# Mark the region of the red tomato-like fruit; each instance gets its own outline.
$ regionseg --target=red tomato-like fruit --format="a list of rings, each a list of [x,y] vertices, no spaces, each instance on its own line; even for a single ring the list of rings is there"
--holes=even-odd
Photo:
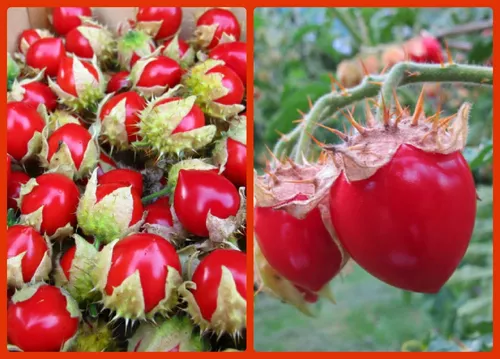
[[[370,273],[385,282],[402,289],[418,292],[437,293],[452,274],[465,254],[473,231],[476,209],[476,195],[473,178],[466,161],[460,152],[446,154],[428,153],[409,145],[402,144],[390,162],[377,170],[373,176],[363,180],[348,182],[344,175],[340,176],[331,188],[330,197],[332,222],[338,234],[341,244],[357,263]]]
[[[61,61],[57,75],[57,84],[63,91],[76,97],[79,97],[76,88],[73,67],[73,57],[64,57]],[[99,77],[98,72],[94,66],[90,63],[82,61],[83,66],[90,72],[97,82],[99,82]]]
[[[121,184],[121,187],[130,186],[137,191],[138,195],[142,196],[143,190],[143,178],[140,172],[134,170],[126,169],[115,169],[102,174],[98,179],[98,184],[102,185],[105,184]]]
[[[246,159],[247,149],[245,145],[228,137],[226,146],[228,155],[224,170],[223,175],[231,181],[236,187],[246,186]]]
[[[224,96],[215,100],[215,102],[226,105],[240,104],[244,98],[245,88],[243,83],[236,73],[228,67],[223,65],[218,65],[208,71],[207,70],[207,74],[214,73],[219,73],[223,75],[222,84],[229,92]]]
[[[40,228],[40,233],[46,233],[50,236],[54,235],[58,228],[62,228],[69,224],[73,226],[76,225],[76,211],[80,194],[77,186],[72,180],[62,174],[52,173],[47,173],[35,178],[38,185],[33,188],[31,192],[23,196],[20,208],[23,215],[27,215],[36,211],[43,206]]]
[[[90,133],[83,127],[77,124],[70,123],[61,127],[51,134],[48,140],[48,161],[51,161],[54,154],[58,151],[61,144],[64,143],[67,145],[76,169],[79,169],[82,162],[89,143],[92,139]]]
[[[41,104],[45,105],[46,109],[50,112],[54,111],[57,106],[57,97],[48,86],[41,82],[36,82],[36,81],[20,85],[24,90],[23,97],[21,101],[22,102],[35,108],[35,109]]]
[[[302,292],[317,293],[327,285],[341,269],[343,258],[342,253],[325,226],[319,208],[313,208],[304,219],[299,219],[283,210],[278,210],[268,207],[255,207],[255,221],[254,225],[256,237],[260,249],[269,264],[282,276],[297,286]]]
[[[223,43],[218,45],[212,49],[209,53],[209,58],[220,60],[224,61],[226,66],[232,69],[240,78],[244,85],[246,85],[247,61],[247,52],[246,43],[237,41],[233,42]]]
[[[60,288],[51,285],[43,284],[37,288],[34,294],[26,300],[13,302],[9,306],[7,312],[7,334],[9,343],[18,347],[22,350],[28,352],[55,352],[60,351],[64,344],[76,334],[80,318],[77,305],[72,298],[62,292]],[[79,314],[70,313],[67,308],[69,306]],[[71,304],[67,305],[70,300]]]
[[[167,86],[171,88],[179,84],[182,74],[180,65],[174,60],[164,56],[160,56],[148,63],[144,68],[136,84],[137,87],[151,88],[157,86]]]
[[[7,174],[7,183],[9,183],[11,175],[11,157],[7,154],[6,162]]]
[[[129,78],[130,74],[130,73],[126,71],[122,71],[112,75],[107,85],[106,93],[111,93],[118,92],[122,90],[127,89],[131,86],[131,82]]]
[[[119,103],[125,99],[125,125],[129,143],[131,143],[138,140],[139,138],[137,134],[138,130],[137,124],[138,124],[140,120],[139,113],[146,107],[146,100],[137,93],[132,91],[128,91],[116,95],[110,98],[104,105],[101,110],[99,117],[103,121]],[[106,130],[104,130],[102,134],[106,135]]]
[[[236,214],[239,208],[240,200],[238,192],[235,186],[226,178],[211,171],[187,170],[180,170],[174,196],[174,208],[181,224],[190,232],[198,236],[207,237],[209,233],[206,224],[207,217],[209,210],[212,216],[225,219]]]
[[[55,7],[52,12],[53,26],[55,30],[58,34],[63,36],[73,29],[81,25],[82,24],[81,17],[92,17],[92,11],[90,7]]]
[[[12,171],[9,177],[7,191],[7,204],[8,208],[16,210],[18,209],[18,205],[16,200],[19,198],[20,190],[22,185],[29,181],[30,177],[26,173],[19,171]]]
[[[168,227],[173,227],[173,220],[170,208],[169,199],[168,197],[164,197],[159,199],[155,202],[147,206],[143,209],[148,212],[145,221],[146,224],[157,225]]]
[[[25,29],[21,34],[19,38],[19,42],[18,47],[19,52],[25,55],[28,51],[29,47],[42,38],[48,37],[52,37],[50,33],[46,30],[34,29]]]
[[[62,40],[57,38],[43,38],[34,43],[29,49],[26,56],[26,64],[33,68],[41,70],[45,68],[45,73],[47,76],[54,77],[57,75],[60,63],[66,54]]]
[[[8,228],[6,237],[7,241],[7,258],[15,257],[24,252],[25,252],[21,262],[23,280],[26,284],[31,281],[36,271],[39,267],[46,253],[50,251],[47,243],[41,234],[36,231],[33,227],[22,225],[15,225]]]
[[[144,22],[162,22],[160,28],[155,36],[155,40],[167,39],[175,35],[179,30],[182,20],[182,7],[139,7],[136,17],[137,23]]]
[[[190,131],[191,130],[205,126],[205,117],[203,111],[195,104],[190,111],[182,120],[173,131],[172,134]],[[156,107],[169,102],[181,100],[181,97],[174,97],[170,98],[167,98],[160,101],[154,106]]]
[[[91,59],[94,55],[94,51],[88,39],[79,31],[78,26],[68,32],[65,37],[66,41],[66,50],[71,53],[72,53],[81,58],[86,59]]]
[[[222,266],[226,267],[231,273],[235,282],[238,293],[246,300],[246,288],[247,284],[246,269],[246,254],[242,252],[235,250],[217,249],[202,259],[200,263],[195,270],[193,274],[192,280],[196,285],[196,289],[192,290],[193,295],[205,320],[210,321],[217,307],[219,288],[222,275]]]
[[[225,35],[233,37],[235,41],[239,41],[241,33],[241,29],[236,17],[230,10],[218,8],[213,8],[208,10],[203,14],[199,18],[196,25],[199,26],[208,26],[217,25],[214,36],[207,48],[211,49],[218,45],[224,33]]]
[[[36,132],[42,133],[45,123],[43,119],[35,108],[21,102],[11,102],[7,104],[7,132],[14,135],[7,136],[7,153],[15,160],[20,161],[27,155],[29,150],[28,146],[31,139],[32,139]]]
[[[131,190],[133,205],[131,221],[129,223],[129,227],[134,225],[142,219],[143,213],[143,207],[141,197],[137,191],[138,190]],[[124,183],[119,183],[113,182],[111,183],[101,184],[97,186],[96,195],[96,203],[99,203],[102,199],[116,190],[120,188],[124,187]],[[126,183],[129,185],[131,183]]]
[[[70,279],[70,271],[74,257],[75,257],[76,249],[76,245],[72,245],[61,257],[60,262],[59,262],[62,269],[66,278]]]
[[[140,278],[145,305],[145,312],[148,313],[157,306],[160,301],[165,298],[165,286],[169,266],[181,273],[181,266],[179,257],[176,252],[175,247],[163,238],[157,235],[151,234],[141,233],[131,235],[121,240],[114,246],[111,261],[111,266],[107,277],[107,281],[105,289],[107,295],[112,295],[115,287],[120,286],[123,281],[135,272],[139,271]]]
[[[425,35],[426,36],[421,36],[410,39],[405,45],[406,50],[408,53],[411,60],[416,62],[423,63],[441,63],[443,60],[443,50],[439,41],[435,38],[431,36]]]

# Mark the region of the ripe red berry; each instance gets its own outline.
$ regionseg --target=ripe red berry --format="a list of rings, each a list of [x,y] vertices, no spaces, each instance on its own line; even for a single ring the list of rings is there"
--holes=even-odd
[[[123,71],[113,74],[108,82],[106,92],[109,93],[114,93],[127,89],[131,86],[131,83],[129,78],[130,74],[128,71]]]
[[[19,101],[24,103],[30,105],[36,109],[41,104],[45,105],[46,109],[50,112],[54,111],[57,106],[57,97],[51,90],[48,86],[41,82],[35,81],[18,85],[22,88],[22,98],[19,98]]]
[[[8,181],[7,194],[7,207],[16,210],[18,209],[17,199],[19,199],[20,191],[22,185],[29,181],[30,177],[25,173],[21,171],[11,171]]]
[[[128,169],[115,169],[107,172],[101,175],[98,179],[99,185],[110,184],[120,184],[123,186],[132,186],[137,192],[139,196],[142,196],[143,190],[143,178],[140,172],[134,170]]]
[[[42,38],[51,37],[53,36],[49,31],[42,29],[26,29],[20,34],[19,39],[18,49],[22,54],[26,55],[28,51],[29,47]]]
[[[240,78],[244,85],[246,85],[247,61],[247,48],[246,43],[237,41],[234,42],[222,43],[213,48],[209,53],[209,57],[213,59],[220,60],[224,61],[226,66],[232,69]]]
[[[182,7],[139,7],[136,17],[137,22],[136,27],[141,28],[150,29],[151,24],[160,22],[159,28],[155,31],[151,31],[156,41],[157,40],[167,39],[175,35],[178,31],[181,25],[182,19]]]
[[[63,36],[73,29],[81,25],[82,23],[81,17],[92,17],[92,11],[90,7],[57,7],[53,9],[52,16],[53,27],[58,34]]]
[[[21,161],[26,157],[39,151],[41,143],[36,137],[41,135],[45,124],[43,119],[34,107],[20,102],[12,102],[7,104],[7,129],[8,133],[15,133],[17,136],[7,136],[7,152],[14,160]]]
[[[57,75],[61,60],[67,55],[62,40],[58,38],[44,38],[37,41],[29,47],[26,56],[26,64],[35,69],[41,70],[45,68],[45,73],[47,76],[54,77]]]
[[[213,8],[208,10],[199,17],[196,24],[197,28],[195,34],[197,34],[202,46],[206,48],[211,49],[218,45],[221,40],[225,37],[233,40],[234,41],[239,41],[241,33],[241,29],[237,18],[230,10],[218,8]]]
[[[213,101],[225,105],[229,105],[240,104],[243,99],[245,91],[244,85],[243,83],[236,73],[227,66],[219,65],[207,71],[207,74],[211,74],[216,73],[222,75],[222,86],[226,88],[228,92],[225,96],[217,98]]]

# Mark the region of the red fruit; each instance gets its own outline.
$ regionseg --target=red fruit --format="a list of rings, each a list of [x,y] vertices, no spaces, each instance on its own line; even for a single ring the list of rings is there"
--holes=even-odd
[[[180,170],[174,195],[174,208],[181,224],[190,232],[198,236],[207,237],[209,234],[207,227],[207,216],[209,211],[214,216],[223,219],[236,215],[238,211],[240,203],[239,195],[235,186],[226,178],[211,171],[185,170]]]
[[[193,105],[190,111],[182,120],[172,132],[172,135],[176,133],[186,132],[191,130],[205,126],[205,117],[202,111],[197,105]],[[155,104],[155,107],[159,106],[163,104],[175,101],[181,100],[181,97],[173,97],[169,98],[166,98],[162,100]]]
[[[246,156],[247,152],[246,145],[232,139],[228,137],[227,142],[227,161],[225,165],[225,169],[223,175],[227,178],[238,187],[245,186],[246,184]]]
[[[443,60],[443,56],[442,54],[443,50],[440,43],[437,39],[433,37],[428,35],[424,35],[409,40],[405,45],[406,50],[408,53],[412,61],[423,63],[441,63]]]
[[[51,90],[48,86],[41,82],[34,81],[24,84],[19,85],[24,89],[23,97],[19,101],[36,108],[41,104],[45,105],[46,109],[50,112],[54,111],[57,106],[57,97]]]
[[[104,27],[94,22],[87,21],[85,24],[77,27],[68,32],[65,39],[66,50],[83,59],[91,60],[95,56],[99,63],[108,65],[114,54],[114,41],[112,33]]]
[[[239,41],[241,32],[241,29],[237,19],[233,13],[229,10],[218,8],[213,8],[208,10],[198,18],[196,25],[197,26],[196,33],[195,33],[200,40],[200,35],[204,32],[206,32],[201,45],[206,48],[211,49],[218,45],[221,40],[226,37],[230,38],[234,41]],[[207,31],[207,27],[214,27],[213,31]]]
[[[130,74],[130,73],[126,71],[122,71],[112,75],[107,85],[106,93],[110,93],[119,92],[119,91],[127,89],[131,86],[131,82],[129,78]]]
[[[79,200],[79,192],[78,188],[72,180],[62,174],[52,173],[47,173],[33,179],[36,183],[30,192],[25,194],[21,199],[21,221],[28,224],[32,225],[36,228],[40,228],[40,232],[52,236],[59,230],[68,230],[65,227],[76,225],[76,211]],[[35,212],[42,208],[40,219]]]
[[[113,159],[101,150],[97,169],[97,176],[99,177],[101,176],[105,173],[113,169],[117,168],[117,165]]]
[[[77,56],[81,58],[87,59],[91,59],[94,55],[94,51],[88,39],[79,31],[79,27],[76,27],[68,32],[65,37],[66,41],[66,50],[71,53],[73,53]]]
[[[57,75],[57,84],[63,91],[76,97],[80,96],[79,95],[76,88],[75,79],[75,74],[73,66],[74,58],[70,57],[64,57],[61,61],[59,69]],[[94,78],[96,82],[99,82],[99,76],[98,72],[95,67],[91,64],[87,62],[82,61],[81,63],[85,68]]]
[[[228,91],[226,95],[213,101],[225,105],[229,105],[240,104],[243,100],[245,89],[243,83],[236,73],[227,66],[219,65],[207,71],[207,74],[218,73],[223,75],[222,84]]]
[[[19,197],[21,186],[29,181],[30,177],[22,171],[11,171],[8,181],[7,194],[7,208],[17,210],[18,208],[17,200]]]
[[[19,102],[12,102],[7,104],[7,131],[10,135],[15,133],[15,136],[7,136],[7,152],[14,160],[21,161],[26,156],[37,152],[40,148],[41,141],[35,138],[42,133],[45,123],[43,119],[34,108],[26,104]]]
[[[240,78],[244,85],[246,85],[247,61],[247,52],[246,43],[237,41],[233,42],[223,43],[218,45],[212,49],[209,53],[209,58],[220,60],[224,61],[227,67],[231,68]]]
[[[137,61],[141,60],[143,58],[148,56],[154,52],[155,52],[156,49],[153,43],[151,43],[148,45],[149,49],[148,53],[146,56],[142,56],[136,52],[133,52],[130,59],[130,63],[128,67],[129,68],[133,68]]]
[[[75,28],[81,25],[82,23],[81,17],[92,17],[92,11],[90,7],[57,7],[53,9],[52,16],[52,20],[53,26],[56,32],[60,35],[66,35],[70,31]]]
[[[42,352],[68,350],[68,343],[77,332],[81,314],[75,301],[59,288],[44,284],[24,288],[13,295],[12,301],[7,310],[7,329],[8,343],[13,345],[26,352]],[[35,292],[30,296],[28,294]]]
[[[107,100],[101,108],[99,112],[99,117],[103,123],[102,136],[107,138],[110,144],[119,148],[127,148],[133,142],[139,140],[137,124],[140,122],[139,113],[146,107],[146,100],[134,91],[128,91],[116,95]]]
[[[51,134],[48,140],[48,154],[47,158],[50,163],[54,155],[60,148],[63,143],[67,145],[73,162],[77,170],[80,168],[89,144],[92,140],[90,133],[83,127],[77,124],[68,124],[64,125]]]
[[[59,66],[61,61],[66,55],[64,45],[61,39],[55,38],[43,38],[34,43],[29,49],[26,55],[26,64],[35,69],[41,70],[45,68],[45,74],[50,77],[55,77],[58,73]]]
[[[60,265],[63,271],[66,278],[70,278],[70,271],[74,257],[75,257],[76,249],[76,245],[74,245],[68,249],[63,255],[60,260]]]
[[[34,228],[22,225],[15,225],[8,228],[6,237],[7,247],[7,258],[10,259],[24,253],[20,263],[20,267],[14,268],[14,271],[21,271],[22,282],[27,283],[33,280],[41,281],[48,278],[48,275],[51,269],[50,250],[49,246],[43,236],[38,233]],[[9,274],[8,277],[9,285],[15,284],[10,281],[13,279]],[[9,268],[9,260],[8,265]]]
[[[144,208],[144,211],[148,212],[148,213],[145,219],[145,224],[158,225],[166,227],[173,227],[173,220],[172,215],[170,209],[169,201],[168,197],[164,197],[149,205]]]
[[[141,173],[137,171],[128,169],[114,169],[102,175],[98,178],[98,185],[111,184],[121,184],[123,187],[128,186],[132,186],[137,192],[139,196],[142,196],[143,190],[143,179]]]
[[[342,267],[343,261],[343,256],[338,246],[325,226],[320,211],[317,207],[310,211],[304,219],[299,219],[283,210],[266,207],[255,207],[255,221],[254,225],[257,242],[262,253],[270,265],[281,275],[304,291],[314,294],[320,292],[338,273]]]
[[[142,313],[117,313],[129,317],[142,317],[153,313],[158,305],[165,306],[164,301],[170,293],[166,288],[179,285],[181,269],[180,260],[173,245],[160,236],[152,234],[141,233],[131,235],[109,245],[103,251],[112,246],[109,271],[106,277],[104,291],[104,304],[111,305],[107,300],[112,300],[114,292],[124,289],[122,283],[134,273],[138,273],[141,286],[130,292],[130,296],[144,301],[145,306]],[[119,306],[124,305],[123,298],[121,303],[113,303]],[[172,308],[171,308],[164,307],[164,311]]]
[[[432,293],[439,291],[457,267],[465,253],[473,231],[476,209],[476,194],[473,177],[461,152],[466,142],[470,105],[464,103],[449,126],[434,126],[424,119],[421,106],[412,116],[402,110],[396,123],[395,117],[385,119],[386,123],[360,130],[363,134],[350,136],[346,143],[333,148],[342,171],[330,191],[330,212],[333,225],[344,248],[361,267],[388,284],[410,291]],[[367,145],[369,150],[356,153],[352,148],[359,148]]]
[[[134,66],[131,73],[131,77],[135,87],[146,95],[161,95],[167,88],[171,88],[180,83],[182,72],[180,65],[174,60],[164,56],[157,56],[159,57],[150,58],[138,61]]]
[[[41,29],[27,29],[22,32],[19,38],[19,42],[18,49],[20,53],[26,55],[29,47],[42,38],[52,37],[49,31]]]
[[[7,183],[9,183],[11,175],[11,157],[7,154],[6,162],[7,176]]]
[[[166,39],[175,35],[180,27],[182,19],[182,7],[139,7],[136,17],[137,22],[136,26],[139,28],[143,28],[148,29],[148,23],[161,22],[159,29],[152,34],[156,40]]]

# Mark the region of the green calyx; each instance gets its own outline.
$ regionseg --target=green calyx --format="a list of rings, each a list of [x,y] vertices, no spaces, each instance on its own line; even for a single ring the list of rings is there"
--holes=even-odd
[[[152,38],[144,32],[140,31],[132,30],[127,32],[124,36],[119,39],[118,44],[118,51],[127,51],[136,50],[143,47],[143,46],[148,45]]]
[[[176,186],[179,172],[184,169],[187,170],[200,170],[200,171],[217,169],[218,168],[211,164],[207,160],[201,159],[187,159],[177,163],[171,167],[168,173],[168,178],[167,187],[173,192]]]
[[[70,349],[73,352],[111,352],[118,351],[118,346],[113,336],[112,329],[104,322],[95,321],[91,322],[83,322],[79,329],[76,337]]]

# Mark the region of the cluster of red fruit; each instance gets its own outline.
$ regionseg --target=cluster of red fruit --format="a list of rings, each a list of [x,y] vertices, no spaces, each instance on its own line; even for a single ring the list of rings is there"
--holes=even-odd
[[[422,63],[441,63],[443,60],[443,49],[438,39],[429,34],[423,34],[423,35],[412,38],[401,44],[396,44],[383,47],[382,51],[378,50],[370,54],[359,55],[352,59],[342,61],[337,68],[337,77],[343,86],[348,87],[353,87],[359,84],[362,80],[366,73],[371,74],[378,74],[385,68],[389,68],[408,59],[415,62]]]
[[[246,82],[246,44],[240,41],[241,27],[233,12],[222,8],[209,8],[198,17],[192,38],[185,41],[178,38],[184,11],[178,7],[139,8],[135,19],[129,20],[114,33],[93,19],[91,8],[60,8],[51,10],[52,30],[28,29],[20,35],[18,51],[9,65],[20,71],[8,71],[11,86],[8,90],[7,119],[7,150],[9,226],[7,230],[8,304],[7,324],[9,349],[17,351],[200,351],[210,350],[204,332],[239,337],[246,326],[246,257],[244,245],[246,166],[246,119],[244,102]],[[125,340],[118,342],[113,332],[119,326]]]
[[[473,232],[476,210],[476,194],[473,176],[461,152],[466,144],[470,104],[464,103],[456,115],[440,119],[440,114],[428,117],[423,112],[423,91],[414,113],[404,109],[396,99],[396,111],[383,110],[383,123],[377,123],[369,110],[366,114],[364,127],[348,111],[346,117],[358,134],[348,135],[331,128],[344,142],[338,146],[319,143],[324,152],[316,163],[298,164],[291,160],[269,164],[264,175],[255,178],[255,225],[256,245],[255,264],[259,285],[265,290],[305,312],[310,314],[309,304],[317,301],[319,296],[333,299],[329,291],[329,283],[341,271],[348,260],[352,259],[369,273],[392,286],[413,292],[436,293],[446,283],[464,256]]]

